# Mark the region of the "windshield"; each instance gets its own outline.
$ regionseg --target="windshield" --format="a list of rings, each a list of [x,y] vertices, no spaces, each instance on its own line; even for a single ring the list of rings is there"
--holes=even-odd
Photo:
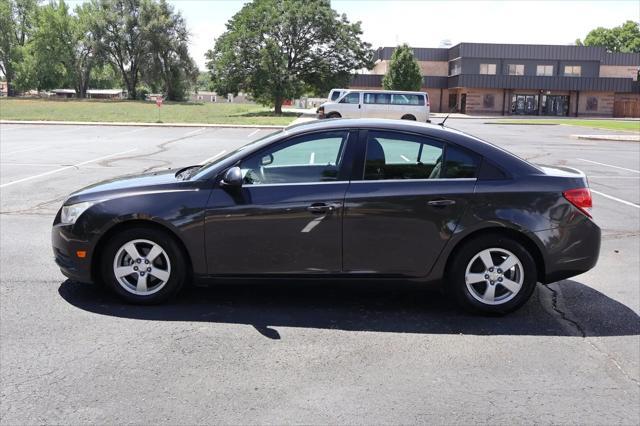
[[[189,175],[186,179],[189,179],[193,177],[197,178],[201,175],[205,173],[208,169],[218,163],[223,161],[232,156],[242,151],[252,147],[260,143],[266,139],[270,138],[283,132],[285,129],[278,129],[270,133],[236,149],[230,152],[226,153],[192,169],[188,171]]]

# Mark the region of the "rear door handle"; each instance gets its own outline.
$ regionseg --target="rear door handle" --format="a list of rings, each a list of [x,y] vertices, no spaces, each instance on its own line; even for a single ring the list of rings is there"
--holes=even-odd
[[[332,204],[322,203],[315,203],[307,207],[307,211],[308,211],[315,214],[322,214],[329,213],[335,210],[336,206]]]
[[[429,206],[438,207],[443,207],[453,205],[457,202],[455,200],[447,199],[439,199],[437,200],[432,200],[427,203]]]

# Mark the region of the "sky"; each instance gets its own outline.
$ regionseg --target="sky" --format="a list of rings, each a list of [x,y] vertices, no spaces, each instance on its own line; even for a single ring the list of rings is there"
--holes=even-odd
[[[361,0],[332,0],[332,7],[340,13],[345,13],[350,21],[362,21],[363,39],[371,43],[373,48],[396,45],[405,42],[414,47],[438,47],[441,41],[447,39],[453,43],[466,42],[552,44],[568,45],[578,38],[583,39],[590,30],[599,26],[608,27],[616,26],[627,20],[640,21],[640,0],[622,1],[521,1],[515,0],[505,1]],[[225,31],[225,23],[247,2],[239,0],[168,0],[185,17],[191,36],[190,51],[200,69],[205,69],[205,52],[213,46],[215,38]],[[72,4],[82,1],[74,0]]]

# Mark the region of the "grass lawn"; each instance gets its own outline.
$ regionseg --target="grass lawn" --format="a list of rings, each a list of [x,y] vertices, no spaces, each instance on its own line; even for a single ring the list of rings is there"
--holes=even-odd
[[[0,102],[0,119],[9,120],[75,121],[84,122],[139,122],[154,123],[158,121],[158,108],[153,102],[133,101],[50,100],[32,99],[12,99],[2,98]],[[250,125],[288,125],[296,118],[298,114],[286,113],[281,116],[274,116],[272,111],[264,107],[252,104],[212,103],[170,103],[164,103],[160,110],[160,120],[165,123],[241,124]]]
[[[640,121],[620,120],[590,120],[568,119],[546,119],[524,120],[512,119],[514,120],[501,120],[492,123],[501,124],[559,124],[577,126],[611,130],[640,132]]]

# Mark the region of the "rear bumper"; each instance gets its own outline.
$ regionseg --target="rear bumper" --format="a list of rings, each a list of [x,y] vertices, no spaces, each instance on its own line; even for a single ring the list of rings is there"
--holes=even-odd
[[[585,218],[581,223],[568,227],[563,227],[537,232],[535,234],[545,247],[545,271],[544,282],[549,283],[572,277],[586,272],[595,266],[599,257],[601,241],[601,230],[594,222]]]
[[[65,225],[55,224],[52,229],[52,246],[55,261],[64,275],[73,280],[86,283],[92,282],[91,271],[91,252],[89,242],[78,239],[71,232],[72,225]],[[84,258],[79,258],[76,252],[83,251],[87,254]]]

